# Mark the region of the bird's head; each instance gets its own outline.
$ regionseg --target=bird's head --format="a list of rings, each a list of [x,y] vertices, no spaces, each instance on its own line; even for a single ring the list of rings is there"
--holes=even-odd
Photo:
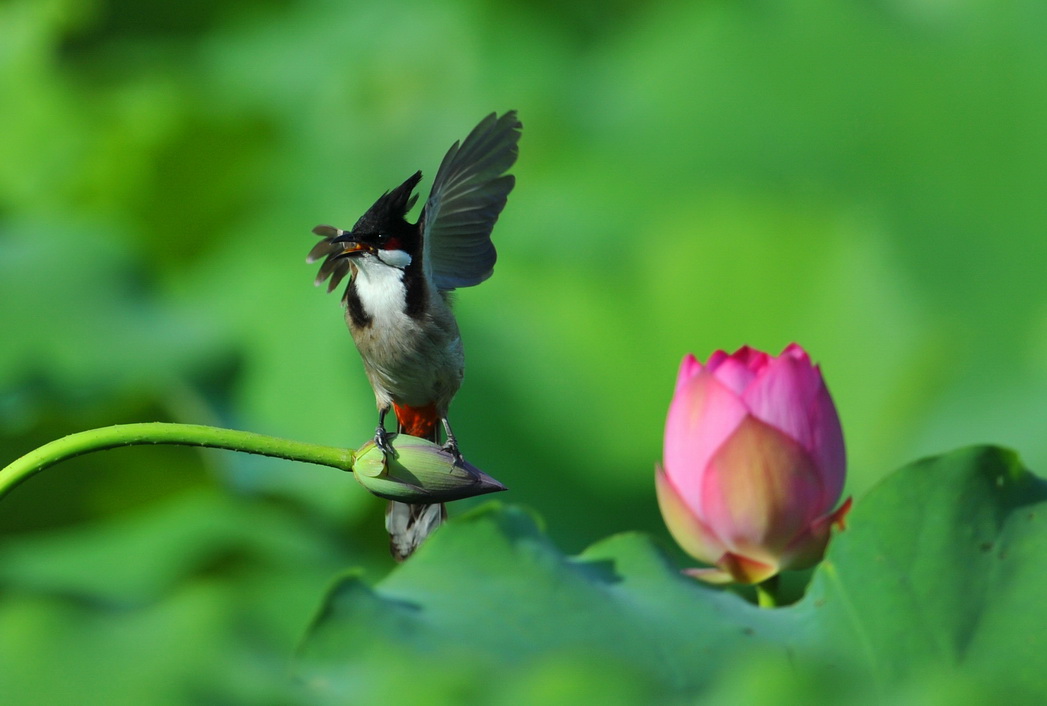
[[[396,188],[382,195],[358,220],[351,230],[347,231],[327,225],[314,227],[313,232],[323,238],[309,254],[308,262],[325,259],[316,280],[317,285],[330,276],[328,291],[332,291],[350,270],[350,262],[357,268],[366,270],[373,267],[406,268],[419,254],[419,235],[417,227],[407,222],[404,217],[418,198],[412,192],[422,176],[420,170]]]

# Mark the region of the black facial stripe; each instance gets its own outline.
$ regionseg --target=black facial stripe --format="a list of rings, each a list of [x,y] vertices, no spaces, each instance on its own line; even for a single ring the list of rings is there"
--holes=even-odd
[[[366,312],[359,297],[356,286],[356,278],[354,277],[350,282],[346,289],[345,298],[346,305],[352,324],[357,327],[364,328],[369,327],[373,321],[372,317]]]

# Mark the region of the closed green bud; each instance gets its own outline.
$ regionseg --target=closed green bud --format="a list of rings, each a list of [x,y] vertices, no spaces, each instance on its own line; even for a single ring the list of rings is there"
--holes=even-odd
[[[465,461],[457,462],[455,456],[431,441],[402,434],[388,436],[394,453],[387,455],[370,440],[357,451],[353,472],[358,481],[374,495],[391,500],[409,503],[436,503],[457,500],[507,489],[502,484]]]

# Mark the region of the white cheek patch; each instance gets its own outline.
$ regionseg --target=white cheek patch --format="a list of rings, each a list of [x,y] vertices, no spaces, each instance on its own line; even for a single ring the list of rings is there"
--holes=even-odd
[[[402,250],[378,250],[376,254],[381,261],[389,266],[401,269],[406,268],[412,261],[411,256],[406,252]]]

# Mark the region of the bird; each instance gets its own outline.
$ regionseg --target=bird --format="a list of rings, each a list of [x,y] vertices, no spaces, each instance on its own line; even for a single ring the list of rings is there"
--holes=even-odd
[[[463,459],[448,418],[448,409],[464,378],[464,352],[459,328],[451,307],[451,291],[480,284],[492,275],[497,255],[490,236],[516,180],[508,171],[516,162],[522,126],[515,111],[487,114],[464,140],[453,143],[439,166],[428,197],[415,224],[405,218],[419,197],[413,192],[423,176],[420,170],[377,199],[349,231],[323,224],[312,229],[321,239],[307,255],[307,263],[323,261],[313,284],[320,286],[326,279],[328,294],[349,276],[342,300],[347,324],[375,396],[378,418],[373,441],[387,454],[393,453],[384,419],[391,410],[396,416],[398,432],[438,442],[441,427],[445,437],[444,447],[460,463]],[[393,558],[403,562],[447,517],[443,504],[422,505],[391,501],[385,519]]]

